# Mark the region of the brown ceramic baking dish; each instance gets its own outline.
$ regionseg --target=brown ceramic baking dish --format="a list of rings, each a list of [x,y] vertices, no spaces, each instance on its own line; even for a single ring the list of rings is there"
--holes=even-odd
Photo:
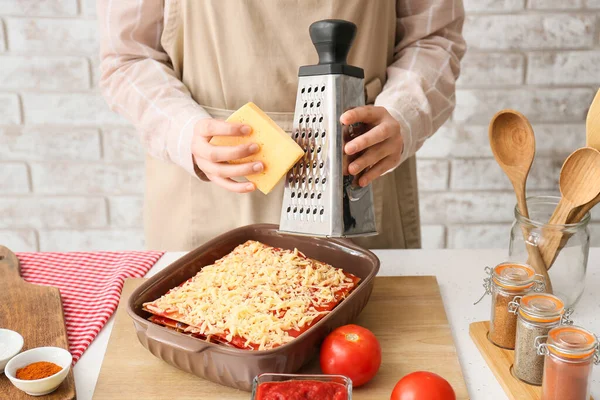
[[[250,392],[254,377],[262,373],[294,373],[313,357],[324,337],[334,329],[350,322],[358,316],[368,302],[380,264],[379,259],[372,253],[346,240],[303,237],[279,233],[276,225],[259,224],[242,227],[226,233],[190,252],[142,284],[130,297],[127,310],[134,323],[140,343],[157,357],[178,368],[214,382]],[[271,350],[259,351],[243,350],[206,342],[147,321],[150,314],[142,310],[142,304],[156,299],[194,275],[205,266],[226,255],[238,245],[248,240],[256,240],[272,246],[287,249],[297,248],[308,257],[325,262],[358,276],[361,280],[357,288],[330,313],[293,341]]]

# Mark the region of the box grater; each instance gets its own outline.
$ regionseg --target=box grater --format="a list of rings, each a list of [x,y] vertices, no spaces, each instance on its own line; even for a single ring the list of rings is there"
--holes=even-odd
[[[365,187],[358,187],[358,176],[348,175],[347,165],[360,154],[348,156],[342,151],[346,143],[364,132],[364,125],[343,126],[339,121],[340,116],[349,109],[364,105],[364,71],[360,68],[346,64],[346,59],[356,32],[356,26],[351,22],[340,20],[324,20],[313,23],[309,28],[310,36],[319,56],[319,64],[300,67],[298,89],[291,137],[303,148],[305,154],[287,174],[280,223],[280,232],[314,236],[338,237],[364,236],[377,234],[371,184]]]

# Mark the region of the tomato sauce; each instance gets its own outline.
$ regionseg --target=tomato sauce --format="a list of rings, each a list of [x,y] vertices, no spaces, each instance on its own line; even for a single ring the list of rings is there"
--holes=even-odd
[[[292,380],[283,382],[269,382],[261,383],[258,387],[256,400],[348,400],[346,387],[340,383],[305,380]]]

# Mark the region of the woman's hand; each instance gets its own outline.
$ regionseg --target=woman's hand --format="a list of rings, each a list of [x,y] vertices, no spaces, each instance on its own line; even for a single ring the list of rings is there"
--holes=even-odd
[[[351,155],[367,150],[350,164],[348,170],[350,174],[357,175],[366,168],[371,167],[359,179],[359,185],[364,187],[389,170],[399,166],[404,146],[399,122],[383,107],[373,106],[363,106],[346,111],[340,118],[340,122],[345,125],[349,125],[361,122],[367,125],[368,131],[360,136],[352,140],[346,144],[344,150],[346,154]]]
[[[213,136],[242,136],[250,134],[252,131],[250,127],[246,125],[227,122],[209,118],[198,121],[194,129],[194,136],[192,142],[192,151],[194,160],[199,169],[204,173],[209,180],[227,190],[239,193],[246,193],[256,190],[254,183],[248,182],[237,182],[232,179],[257,173],[263,171],[264,165],[260,162],[237,164],[230,164],[226,161],[238,160],[251,155],[259,151],[259,146],[254,143],[245,144],[237,146],[213,146],[209,142]]]

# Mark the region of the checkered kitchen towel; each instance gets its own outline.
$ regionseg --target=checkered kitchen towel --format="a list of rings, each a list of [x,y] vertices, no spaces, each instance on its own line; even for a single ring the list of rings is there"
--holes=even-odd
[[[31,283],[59,287],[61,294],[70,348],[75,364],[116,309],[125,278],[142,278],[162,255],[162,252],[140,252],[82,252],[60,253],[47,252],[43,253],[16,253],[20,263],[22,278]]]

